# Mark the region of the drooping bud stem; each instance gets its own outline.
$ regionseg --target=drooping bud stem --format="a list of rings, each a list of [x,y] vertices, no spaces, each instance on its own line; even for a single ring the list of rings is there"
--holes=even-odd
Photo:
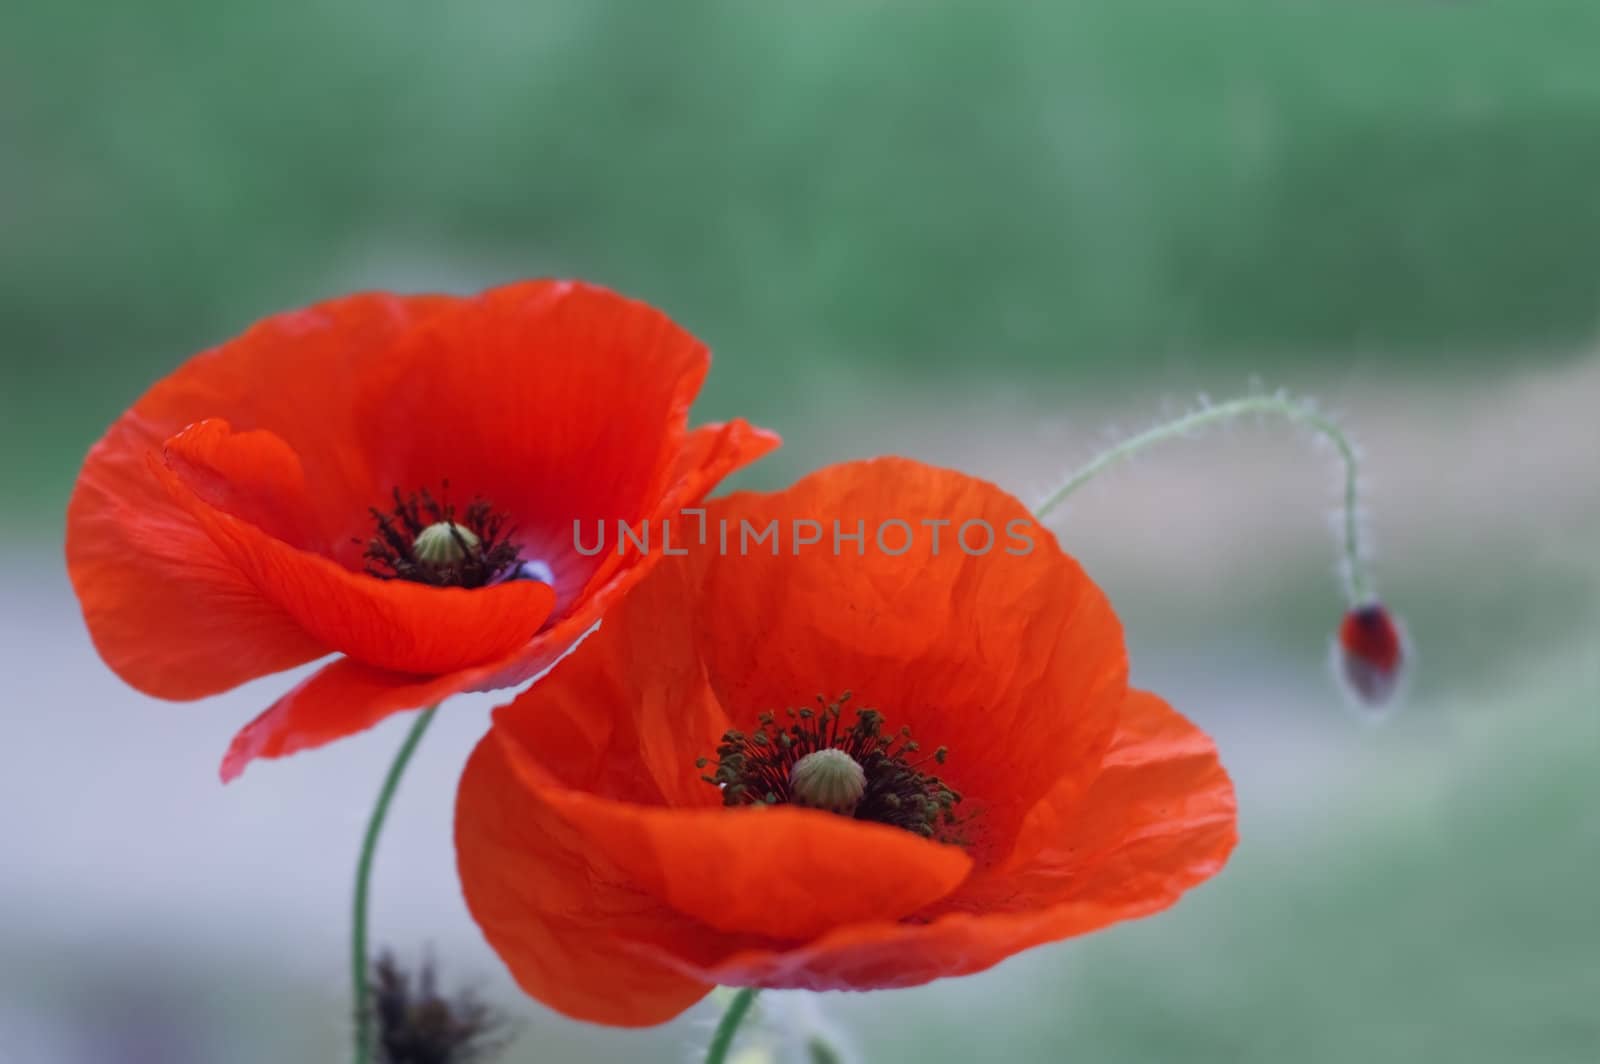
[[[854,814],[866,787],[866,779],[863,767],[842,749],[828,748],[810,753],[796,761],[790,771],[790,785],[791,801],[796,805],[826,810],[846,816]]]
[[[1339,425],[1309,402],[1281,394],[1239,397],[1216,405],[1204,404],[1200,409],[1137,434],[1105,450],[1076,471],[1035,509],[1035,516],[1043,519],[1079,488],[1110,467],[1152,445],[1183,436],[1197,429],[1252,414],[1277,416],[1315,432],[1334,446],[1344,465],[1342,569],[1347,609],[1335,640],[1335,665],[1337,674],[1353,700],[1368,708],[1380,708],[1392,700],[1399,687],[1408,654],[1400,626],[1379,600],[1367,574],[1360,541],[1359,462],[1355,446]]]
[[[1041,520],[1057,508],[1065,499],[1100,473],[1152,445],[1183,436],[1204,427],[1252,414],[1277,416],[1307,428],[1331,442],[1344,463],[1342,568],[1348,605],[1358,607],[1376,599],[1366,575],[1360,541],[1358,488],[1359,480],[1359,460],[1354,446],[1342,429],[1311,402],[1282,394],[1247,396],[1212,405],[1208,403],[1197,410],[1139,433],[1105,450],[1078,469],[1034,510]]]
[[[428,564],[441,567],[461,563],[480,543],[479,537],[464,525],[450,521],[438,521],[425,528],[415,538],[412,550],[417,559]]]

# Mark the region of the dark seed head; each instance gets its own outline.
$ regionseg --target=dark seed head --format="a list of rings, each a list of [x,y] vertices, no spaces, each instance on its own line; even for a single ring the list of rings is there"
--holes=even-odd
[[[452,504],[438,502],[425,490],[403,498],[397,489],[393,494],[394,506],[390,512],[371,510],[377,533],[365,546],[366,572],[381,579],[399,579],[433,586],[475,588],[520,576],[524,564],[510,538],[516,530],[484,500],[476,500],[459,515]]]
[[[435,969],[431,960],[425,962],[415,978],[405,972],[389,953],[382,954],[374,966],[371,1006],[376,1023],[378,1061],[382,1064],[487,1064],[507,1046],[510,1036],[503,1021],[494,1011],[467,993],[449,999],[437,993]]]
[[[953,809],[962,799],[938,777],[921,769],[930,762],[943,765],[948,757],[947,747],[918,758],[919,748],[907,726],[885,734],[884,715],[869,707],[856,711],[854,724],[846,726],[840,721],[847,694],[831,702],[819,698],[819,709],[786,709],[787,728],[778,726],[775,712],[760,713],[756,730],[748,734],[733,729],[725,733],[715,752],[715,771],[702,777],[721,787],[724,806],[789,803],[890,825],[945,842],[963,843],[955,833],[959,818]]]

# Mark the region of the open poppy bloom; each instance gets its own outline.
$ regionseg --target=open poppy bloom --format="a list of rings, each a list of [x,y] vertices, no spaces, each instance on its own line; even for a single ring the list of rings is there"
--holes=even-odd
[[[524,990],[551,1007],[582,1020],[633,1027],[667,1021],[719,984],[824,990],[902,987],[988,968],[1017,951],[1158,911],[1222,867],[1235,841],[1235,795],[1209,738],[1154,695],[1129,689],[1121,628],[1105,597],[1020,503],[988,483],[898,458],[832,466],[777,494],[739,493],[709,504],[702,547],[663,561],[549,677],[500,710],[463,773],[455,822],[460,873],[469,909]],[[742,533],[776,521],[777,539],[753,545]]]
[[[69,572],[100,655],[130,684],[157,697],[193,700],[326,655],[338,655],[240,732],[223,764],[226,779],[255,757],[284,755],[362,730],[391,713],[430,704],[456,692],[513,685],[538,674],[583,635],[656,559],[639,549],[584,555],[574,548],[574,521],[653,521],[699,501],[723,476],[776,447],[777,437],[738,420],[687,430],[687,414],[710,363],[706,348],[656,310],[596,287],[538,280],[470,297],[360,294],[273,317],[190,361],[149,390],[90,451],[69,506],[66,549]]]

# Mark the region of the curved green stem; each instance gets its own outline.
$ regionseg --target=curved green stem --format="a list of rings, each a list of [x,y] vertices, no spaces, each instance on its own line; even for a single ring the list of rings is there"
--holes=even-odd
[[[759,988],[743,988],[738,991],[714,1033],[705,1060],[705,1064],[723,1064],[726,1060],[737,1030],[749,1012],[759,992]]]
[[[1344,463],[1343,534],[1343,565],[1347,595],[1352,605],[1362,605],[1372,598],[1359,541],[1359,513],[1358,496],[1359,460],[1352,442],[1332,419],[1320,413],[1310,402],[1276,395],[1243,397],[1208,406],[1135,435],[1098,454],[1069,477],[1035,509],[1035,516],[1043,519],[1080,487],[1108,468],[1151,445],[1181,436],[1201,427],[1249,414],[1272,414],[1308,428],[1331,441]]]
[[[413,724],[389,769],[368,822],[359,857],[354,891],[351,948],[351,976],[356,1029],[354,1061],[358,1064],[371,1064],[374,1047],[368,985],[368,903],[374,856],[389,808],[399,783],[416,748],[438,709],[437,704],[422,711]]]

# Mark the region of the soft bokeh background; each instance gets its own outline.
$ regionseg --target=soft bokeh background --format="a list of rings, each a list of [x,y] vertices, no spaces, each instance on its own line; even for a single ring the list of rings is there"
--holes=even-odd
[[[697,417],[743,414],[784,432],[787,448],[740,482],[772,487],[829,460],[890,450],[967,468],[1033,497],[1116,431],[1261,380],[1322,397],[1365,442],[1380,582],[1420,648],[1411,700],[1381,727],[1346,713],[1323,665],[1339,606],[1326,519],[1337,482],[1330,455],[1281,425],[1244,425],[1157,453],[1083,491],[1054,524],[1120,604],[1140,683],[1158,688],[1216,734],[1240,788],[1243,842],[1227,871],[1163,916],[1022,956],[976,978],[872,997],[770,998],[767,1024],[827,1023],[868,1061],[1585,1062],[1600,1059],[1600,490],[1600,62],[1600,9],[1591,3],[1261,2],[1178,4],[642,3],[101,3],[9,4],[0,16],[0,648],[6,685],[0,741],[0,1060],[10,1064],[224,1064],[344,1058],[346,896],[360,825],[404,722],[219,786],[215,766],[230,733],[289,682],[275,677],[197,706],[159,704],[120,686],[90,650],[59,561],[63,506],[82,452],[158,374],[266,313],[359,287],[467,290],[525,275],[597,279],[663,307],[710,342],[719,358]],[[407,779],[380,856],[375,934],[413,958],[431,944],[447,975],[504,1005],[523,1034],[508,1061],[694,1060],[716,1007],[643,1034],[581,1027],[518,996],[462,909],[448,836],[453,782],[492,702],[452,702]]]

